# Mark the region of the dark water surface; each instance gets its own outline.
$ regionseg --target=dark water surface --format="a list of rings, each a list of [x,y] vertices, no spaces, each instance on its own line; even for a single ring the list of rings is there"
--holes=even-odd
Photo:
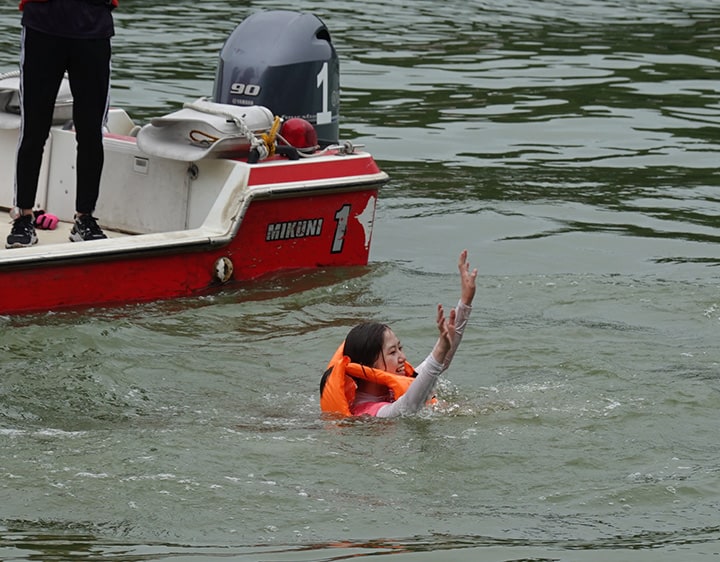
[[[511,0],[507,2],[300,2],[291,7],[316,13],[328,24],[341,60],[341,138],[366,145],[392,178],[379,202],[369,267],[275,279],[205,298],[108,309],[0,319],[0,559],[10,560],[324,561],[401,554],[409,561],[681,561],[720,559],[720,447],[717,436],[720,401],[720,132],[720,5],[714,0]],[[435,302],[453,305],[457,297],[456,255],[464,247],[480,271],[475,309],[461,349],[441,386],[439,408],[410,419],[334,424],[319,418],[317,388],[320,371],[348,329],[362,318],[391,322],[415,363],[428,352],[435,338],[432,316]],[[154,4],[125,0],[116,14],[113,99],[140,123],[211,92],[218,52],[235,25],[255,10],[289,7],[281,2],[178,2]],[[0,8],[0,73],[16,69],[19,14],[13,1]]]

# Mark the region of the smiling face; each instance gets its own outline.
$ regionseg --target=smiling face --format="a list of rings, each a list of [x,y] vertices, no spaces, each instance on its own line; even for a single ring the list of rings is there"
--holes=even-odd
[[[401,374],[405,374],[405,366],[406,356],[403,350],[401,342],[390,328],[386,328],[383,338],[383,343],[381,352],[372,366],[375,368],[384,370],[392,373]]]
[[[406,357],[399,340],[392,330],[385,324],[374,322],[365,322],[354,327],[346,336],[343,353],[349,357],[352,362],[397,374],[405,374]],[[392,401],[392,398],[389,394],[389,388],[379,383],[366,380],[359,378],[355,378],[358,393],[369,394],[381,399]]]

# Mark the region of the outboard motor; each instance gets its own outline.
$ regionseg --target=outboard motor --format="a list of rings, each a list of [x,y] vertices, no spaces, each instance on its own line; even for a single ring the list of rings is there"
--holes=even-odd
[[[239,24],[227,40],[221,51],[213,93],[213,102],[237,105],[261,105],[285,119],[302,118],[314,125],[320,145],[337,144],[339,135],[339,60],[326,26],[318,17],[307,13],[280,10],[254,13]]]

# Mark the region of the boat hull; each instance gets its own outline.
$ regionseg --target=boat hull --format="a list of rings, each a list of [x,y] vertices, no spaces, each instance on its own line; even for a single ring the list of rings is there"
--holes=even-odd
[[[354,190],[342,190],[338,193],[328,190],[258,197],[247,206],[236,234],[226,243],[210,240],[166,247],[146,246],[119,251],[32,260],[18,264],[0,264],[0,314],[11,314],[168,299],[204,294],[222,287],[260,278],[282,271],[367,265],[377,193],[377,187],[364,187]],[[77,243],[86,246],[102,242]]]

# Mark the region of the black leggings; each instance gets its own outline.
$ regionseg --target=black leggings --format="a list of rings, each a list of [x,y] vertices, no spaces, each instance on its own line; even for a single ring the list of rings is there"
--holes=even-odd
[[[77,151],[76,170],[76,212],[92,213],[96,205],[104,160],[103,139],[103,128],[106,122],[109,99],[111,48],[110,39],[71,39],[46,34],[24,27],[22,32],[21,55],[21,105],[22,123],[17,156],[15,204],[22,209],[34,208],[44,145],[50,130],[56,97],[63,75],[67,71],[73,99],[73,120],[76,132]]]

